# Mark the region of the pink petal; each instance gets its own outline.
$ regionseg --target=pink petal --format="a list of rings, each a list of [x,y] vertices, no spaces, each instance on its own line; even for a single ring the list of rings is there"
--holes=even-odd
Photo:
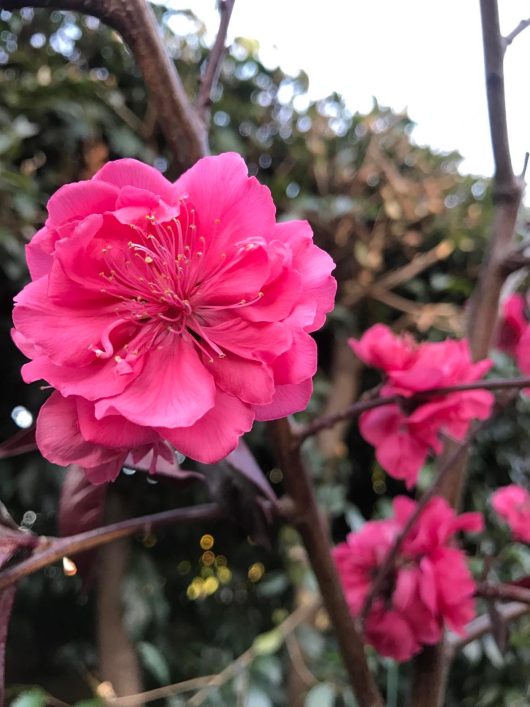
[[[136,425],[119,416],[107,416],[98,421],[95,416],[94,404],[78,397],[75,399],[80,431],[83,438],[87,441],[112,449],[127,451],[134,448],[155,443],[159,440],[159,436],[152,428]]]
[[[83,439],[80,432],[75,401],[71,398],[64,398],[55,391],[41,408],[37,422],[36,436],[37,444],[44,457],[53,463],[64,466],[75,463],[85,467],[94,467],[116,460],[116,452],[94,444]]]
[[[214,358],[213,363],[206,364],[207,369],[211,372],[217,385],[225,392],[238,398],[243,402],[250,404],[264,405],[272,401],[275,389],[273,376],[268,366],[260,362],[229,355],[222,359]]]
[[[131,158],[125,158],[106,163],[93,177],[91,183],[108,183],[120,188],[135,187],[152,193],[159,196],[168,203],[176,203],[174,187],[158,170],[139,161]]]
[[[213,463],[225,457],[236,448],[240,437],[251,429],[254,418],[252,410],[234,397],[218,391],[214,407],[207,412],[205,416],[189,427],[173,429],[159,428],[158,432],[173,445],[180,452],[191,458],[203,463]]]
[[[45,226],[51,229],[74,220],[79,221],[92,214],[100,214],[114,209],[118,195],[118,189],[108,184],[102,183],[95,183],[91,180],[68,184],[60,188],[49,200],[47,206],[49,216]]]
[[[120,394],[111,398],[105,398],[96,402],[95,412],[97,420],[109,415],[122,415],[131,422],[145,426],[159,426],[178,427],[191,425],[204,415],[214,404],[215,386],[212,376],[203,364],[191,343],[186,342],[179,336],[174,336],[162,345],[146,354],[144,367],[141,374]]]
[[[273,400],[269,405],[254,406],[256,420],[265,421],[282,418],[294,413],[304,410],[307,406],[313,390],[312,380],[309,379],[298,384],[278,385],[276,388]]]

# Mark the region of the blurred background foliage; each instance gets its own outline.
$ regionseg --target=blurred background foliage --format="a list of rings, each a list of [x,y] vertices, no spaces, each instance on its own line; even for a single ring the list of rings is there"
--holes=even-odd
[[[413,143],[411,119],[375,103],[369,115],[352,114],[338,94],[313,103],[307,98],[307,75],[289,76],[261,64],[257,43],[243,38],[234,43],[224,62],[212,107],[211,151],[236,150],[245,156],[250,172],[270,187],[281,217],[310,219],[318,243],[336,259],[339,289],[336,307],[318,338],[321,367],[308,415],[342,408],[378,380],[373,371],[363,371],[343,342],[379,320],[430,338],[463,335],[463,307],[472,290],[483,253],[491,214],[490,186],[485,178],[459,174],[459,154],[441,154]],[[291,612],[310,603],[316,589],[295,531],[276,528],[272,550],[260,547],[246,531],[224,525],[189,526],[135,537],[123,591],[125,623],[139,655],[145,689],[221,671],[251,646],[244,667],[205,700],[206,705],[345,707],[355,705],[323,610],[313,612],[299,628],[285,637],[278,626]],[[116,34],[91,17],[26,9],[15,13],[0,11],[0,192],[1,362],[4,393],[0,405],[0,432],[4,440],[17,431],[10,412],[21,404],[35,415],[47,392],[21,382],[19,370],[23,360],[9,338],[12,298],[27,280],[23,247],[45,218],[46,198],[64,183],[90,177],[106,160],[131,155],[152,164],[172,178],[170,157],[132,56]],[[52,566],[20,583],[10,629],[7,666],[10,701],[19,707],[59,704],[97,705],[102,694],[97,654],[95,591]],[[391,496],[404,491],[375,465],[372,451],[352,428],[336,427],[308,445],[320,502],[328,513],[337,542],[366,518],[386,512]],[[447,704],[474,707],[527,705],[530,637],[524,619],[513,628],[510,646],[503,656],[490,636],[467,647],[454,665]],[[507,482],[528,479],[530,404],[522,399],[510,402],[504,414],[481,434],[474,456],[468,507],[485,510],[490,490]],[[18,522],[42,534],[56,534],[58,497],[64,472],[30,454],[1,462],[0,497]],[[156,8],[167,46],[191,95],[195,95],[205,57],[204,30],[193,15]],[[125,473],[111,490],[125,502],[128,514],[146,513],[205,499],[207,493],[198,485],[176,486]],[[494,558],[491,573],[507,580],[530,572],[530,552],[525,546],[509,543],[508,534],[489,517],[489,534],[471,549]],[[369,655],[391,707],[402,703],[409,668]],[[258,424],[248,440],[274,488],[281,492],[281,471],[275,469],[265,430]],[[496,373],[511,375],[512,363],[499,354]],[[152,704],[179,706],[185,702],[176,696]]]

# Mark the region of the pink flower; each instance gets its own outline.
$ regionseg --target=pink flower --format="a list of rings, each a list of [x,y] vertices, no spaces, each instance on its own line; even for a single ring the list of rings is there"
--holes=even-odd
[[[525,315],[526,304],[524,296],[518,292],[507,297],[504,301],[502,307],[501,315],[496,337],[496,347],[500,350],[515,356],[520,339],[528,325],[528,321]]]
[[[467,567],[465,553],[453,545],[455,534],[461,530],[480,531],[483,527],[481,514],[469,513],[458,516],[444,499],[437,497],[428,502],[415,525],[405,539],[394,569],[380,595],[376,597],[364,625],[365,639],[381,654],[401,661],[408,660],[425,646],[440,642],[445,625],[458,633],[463,633],[466,625],[474,616],[474,582]],[[394,518],[367,522],[359,532],[350,534],[333,552],[348,604],[353,615],[358,616],[371,589],[372,583],[389,550],[416,507],[416,503],[404,496],[394,499]]]
[[[494,492],[491,497],[491,504],[498,515],[505,519],[511,530],[515,539],[519,540],[526,543],[530,543],[530,494],[524,487],[512,484],[501,488]]]
[[[232,153],[202,159],[173,184],[156,170],[130,158],[106,164],[91,180],[63,186],[48,202],[48,220],[26,249],[32,280],[16,298],[14,340],[31,361],[22,368],[25,382],[43,379],[57,390],[40,414],[38,438],[41,452],[59,465],[86,458],[85,468],[95,469],[114,460],[105,478],[115,478],[126,450],[136,448],[145,453],[146,445],[162,450],[166,441],[188,456],[207,463],[221,459],[236,447],[239,437],[250,429],[254,420],[274,419],[306,408],[316,367],[316,347],[310,333],[321,327],[333,304],[336,284],[330,273],[334,266],[330,257],[313,244],[310,226],[304,220],[278,224],[269,190],[249,176],[240,156]],[[77,432],[66,438],[61,429],[68,409]]]
[[[348,338],[348,343],[356,355],[367,365],[381,369],[390,375],[395,371],[407,370],[417,358],[418,346],[410,334],[399,336],[394,334],[390,328],[382,324],[376,324],[369,328],[358,341],[353,338]]]
[[[409,489],[416,484],[418,475],[430,452],[438,454],[442,451],[442,434],[461,440],[465,437],[472,419],[486,419],[491,414],[494,398],[491,392],[483,390],[467,390],[436,396],[421,402],[405,400],[428,390],[470,383],[480,379],[491,367],[491,361],[487,359],[472,363],[467,340],[414,344],[410,337],[396,337],[385,325],[376,325],[365,333],[359,342],[350,339],[350,344],[357,355],[365,362],[382,368],[386,374],[386,383],[379,392],[382,397],[400,395],[403,399],[403,403],[386,405],[363,413],[359,421],[359,429],[364,438],[375,447],[377,461],[394,478],[404,480]]]

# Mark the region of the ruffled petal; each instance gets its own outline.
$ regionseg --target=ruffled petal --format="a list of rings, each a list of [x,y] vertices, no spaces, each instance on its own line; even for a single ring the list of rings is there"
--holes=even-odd
[[[297,384],[280,385],[276,386],[274,397],[270,405],[254,406],[256,420],[265,421],[282,418],[294,413],[302,411],[307,407],[313,388],[312,380],[310,379]]]
[[[200,359],[193,345],[176,336],[172,340],[146,354],[144,367],[141,374],[120,395],[110,398],[101,399],[96,402],[95,412],[97,420],[109,415],[122,415],[130,421],[139,425],[176,427],[192,425],[214,406],[215,386],[213,378]]]
[[[159,435],[171,442],[178,451],[202,463],[213,463],[225,457],[236,448],[242,434],[250,430],[254,419],[254,415],[250,407],[244,404],[233,396],[218,391],[216,397],[215,406],[203,417],[190,427],[173,429],[163,428],[158,428]]]

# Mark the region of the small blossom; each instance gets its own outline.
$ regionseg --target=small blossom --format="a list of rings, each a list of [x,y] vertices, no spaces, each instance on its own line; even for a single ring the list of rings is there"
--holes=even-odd
[[[321,327],[333,304],[336,284],[330,274],[334,266],[330,257],[313,244],[311,228],[305,220],[277,224],[270,191],[249,176],[240,156],[230,153],[202,159],[172,184],[156,170],[131,158],[108,163],[90,180],[64,186],[48,202],[48,220],[26,249],[32,281],[15,299],[13,340],[31,361],[22,368],[25,382],[44,380],[56,390],[39,415],[37,437],[42,454],[55,464],[78,463],[101,481],[116,478],[126,451],[165,453],[168,443],[186,455],[207,463],[223,458],[235,448],[241,435],[250,430],[254,420],[275,419],[306,408],[317,363],[316,346],[310,333]],[[70,415],[69,435],[63,434],[66,415]]]
[[[461,634],[475,613],[473,596],[475,584],[467,567],[465,553],[454,545],[454,535],[461,530],[470,531],[482,531],[482,516],[477,513],[468,513],[457,516],[444,499],[437,497],[428,502],[417,522],[405,539],[394,568],[380,594],[375,599],[364,625],[365,638],[380,654],[401,661],[408,660],[425,646],[440,642],[445,626]],[[416,508],[416,503],[404,496],[394,499],[394,517],[386,520],[370,521],[334,549],[334,556],[349,607],[354,616],[360,615],[373,581],[389,550]]]
[[[512,532],[515,539],[526,543],[530,543],[530,494],[524,487],[513,484],[496,490],[491,497],[491,503],[496,513],[506,521]]]
[[[368,364],[382,368],[386,375],[386,381],[380,392],[381,397],[400,395],[403,399],[403,403],[386,405],[363,413],[359,421],[359,429],[364,438],[375,447],[377,460],[392,477],[404,480],[409,489],[416,484],[418,475],[430,452],[438,454],[442,451],[442,433],[458,440],[465,438],[472,419],[486,419],[491,414],[494,398],[491,392],[483,390],[466,390],[433,397],[420,404],[406,399],[428,390],[470,383],[480,379],[491,367],[491,361],[487,359],[472,363],[467,340],[437,342],[415,343],[410,336],[397,337],[385,325],[376,325],[365,333],[359,342],[350,338],[350,345],[357,355]]]

